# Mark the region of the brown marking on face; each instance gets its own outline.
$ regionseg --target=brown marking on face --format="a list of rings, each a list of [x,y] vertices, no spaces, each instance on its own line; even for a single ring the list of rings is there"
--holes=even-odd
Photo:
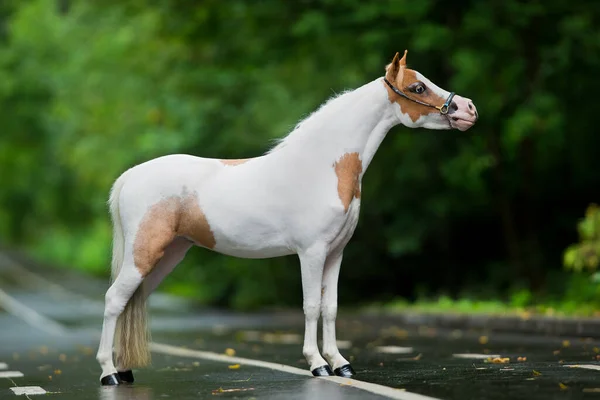
[[[423,94],[417,94],[408,90],[409,86],[418,81],[416,71],[406,68],[406,59],[407,51],[405,50],[404,56],[400,60],[397,53],[392,62],[386,66],[386,79],[410,98],[435,106],[442,106],[446,100],[435,93],[429,87]],[[389,101],[398,103],[402,113],[407,114],[414,123],[422,116],[439,112],[437,109],[416,103],[396,94],[385,82],[382,82],[387,91]]]
[[[337,187],[340,200],[341,200],[346,213],[353,198],[360,198],[361,193],[360,186],[360,175],[362,172],[362,163],[357,152],[344,154],[334,165],[336,175],[338,179],[338,183]]]
[[[197,244],[207,248],[214,248],[216,242],[210,226],[203,212],[199,206],[196,195],[185,195],[180,197],[172,197],[161,201],[150,207],[139,226],[134,242],[134,264],[143,277],[148,275],[163,256],[166,248],[177,236],[189,238]]]
[[[223,159],[219,161],[225,165],[233,166],[237,165],[242,164],[250,160],[251,159]]]

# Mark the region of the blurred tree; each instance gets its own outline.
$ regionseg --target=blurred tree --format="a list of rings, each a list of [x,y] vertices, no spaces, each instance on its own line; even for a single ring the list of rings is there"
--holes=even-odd
[[[0,239],[27,247],[45,259],[108,274],[110,228],[105,204],[111,184],[124,169],[155,156],[177,152],[220,158],[250,157],[268,150],[272,139],[285,135],[296,123],[332,95],[379,77],[395,52],[409,49],[408,63],[441,86],[473,99],[481,113],[479,124],[465,134],[396,128],[387,137],[364,179],[362,216],[357,231],[347,250],[341,280],[341,302],[359,301],[442,291],[453,295],[465,290],[499,293],[522,287],[544,292],[550,271],[560,271],[563,248],[576,239],[572,227],[581,208],[599,195],[600,177],[597,173],[599,140],[592,123],[600,80],[595,77],[600,66],[600,3],[503,0],[457,2],[390,0],[367,3],[356,0],[250,1],[107,0],[103,2],[26,0],[0,4],[0,178]],[[299,272],[295,258],[257,261],[234,259],[194,250],[169,284],[206,302],[240,307],[300,301]]]

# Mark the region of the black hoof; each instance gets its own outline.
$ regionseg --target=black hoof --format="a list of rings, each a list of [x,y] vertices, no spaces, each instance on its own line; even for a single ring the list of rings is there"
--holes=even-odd
[[[323,365],[325,366],[318,367],[311,371],[314,377],[315,376],[332,376],[334,375],[329,365]]]
[[[335,375],[343,377],[348,377],[348,378],[356,374],[350,364],[346,364],[334,370]]]
[[[134,381],[134,379],[133,374],[131,370],[126,370],[128,371],[118,371],[118,376],[123,383],[133,383]]]
[[[122,383],[120,378],[118,374],[114,373],[101,378],[101,384],[104,386],[114,386],[119,385]]]

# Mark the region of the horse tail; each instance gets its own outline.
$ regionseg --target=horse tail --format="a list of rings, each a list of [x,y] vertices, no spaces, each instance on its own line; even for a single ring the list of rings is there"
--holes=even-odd
[[[111,282],[114,282],[120,271],[123,263],[124,255],[124,238],[120,215],[119,204],[121,190],[125,182],[125,179],[128,171],[125,171],[115,182],[112,187],[109,198],[109,206],[113,228],[112,258],[111,269]]]
[[[143,290],[143,284],[140,284],[128,302],[117,320],[115,335],[115,349],[118,369],[126,370],[138,367],[143,367],[150,364],[151,359],[148,345],[150,338],[147,320],[146,300]],[[111,278],[113,282],[119,274],[123,265],[124,255],[124,237],[119,207],[120,193],[125,182],[128,170],[117,179],[112,188],[109,199],[110,211],[113,223],[113,248]]]

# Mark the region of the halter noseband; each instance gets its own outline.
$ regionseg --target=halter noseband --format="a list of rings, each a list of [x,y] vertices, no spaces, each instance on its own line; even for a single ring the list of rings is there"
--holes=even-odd
[[[454,92],[451,92],[444,104],[441,106],[437,106],[416,100],[409,97],[393,85],[384,77],[385,83],[397,94],[409,100],[422,105],[429,107],[436,108],[441,114],[445,115],[449,112],[449,107],[455,94]]]

